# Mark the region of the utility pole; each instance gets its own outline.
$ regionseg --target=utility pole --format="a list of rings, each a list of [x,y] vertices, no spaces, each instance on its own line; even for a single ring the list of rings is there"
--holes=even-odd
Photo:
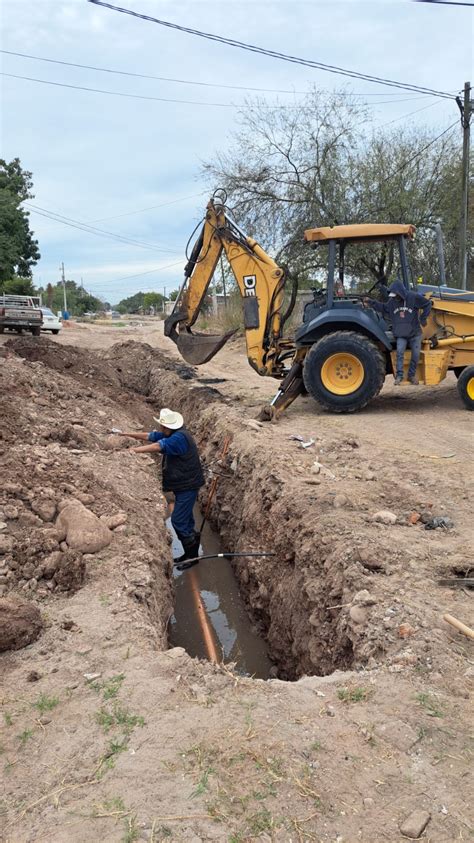
[[[467,238],[469,195],[470,163],[470,125],[473,103],[471,100],[471,86],[470,82],[465,82],[464,87],[464,97],[462,102],[460,97],[455,98],[461,113],[461,121],[463,132],[462,182],[460,231],[459,232],[459,271],[462,290],[467,288]]]
[[[62,262],[61,267],[61,275],[63,288],[64,306],[64,312],[67,313],[67,303],[66,288],[65,277],[64,262]]]
[[[166,285],[164,288],[163,305],[163,312],[166,316]]]

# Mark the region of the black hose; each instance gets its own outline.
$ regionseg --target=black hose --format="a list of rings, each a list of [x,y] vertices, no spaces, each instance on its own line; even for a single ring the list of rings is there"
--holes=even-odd
[[[278,555],[273,552],[238,552],[236,553],[219,553],[194,557],[190,559],[186,559],[179,563],[174,564],[182,564],[198,562],[208,559],[215,558],[245,557],[270,557]]]

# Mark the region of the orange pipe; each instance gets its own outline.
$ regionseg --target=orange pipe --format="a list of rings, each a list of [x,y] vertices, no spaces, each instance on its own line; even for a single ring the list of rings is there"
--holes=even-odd
[[[199,622],[202,631],[204,644],[209,660],[218,664],[221,660],[217,649],[213,632],[204,604],[201,597],[199,587],[196,576],[196,571],[190,570],[188,576]]]

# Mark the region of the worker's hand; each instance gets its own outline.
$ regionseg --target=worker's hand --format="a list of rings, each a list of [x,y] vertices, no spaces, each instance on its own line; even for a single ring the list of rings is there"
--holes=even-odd
[[[118,428],[112,427],[109,431],[110,434],[121,435],[123,436],[124,434],[122,430]]]

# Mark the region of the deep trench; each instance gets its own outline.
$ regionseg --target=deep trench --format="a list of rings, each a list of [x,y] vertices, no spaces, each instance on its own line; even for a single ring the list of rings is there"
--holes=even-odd
[[[261,665],[256,668],[250,656],[242,659],[241,671],[256,675],[270,675],[293,681],[304,675],[325,675],[337,670],[364,666],[376,652],[378,644],[366,636],[364,629],[351,623],[348,613],[337,611],[350,595],[365,585],[359,564],[355,558],[350,528],[329,537],[322,519],[323,505],[318,499],[301,501],[293,488],[285,488],[285,479],[270,454],[256,445],[244,427],[248,417],[240,408],[216,390],[198,382],[205,374],[176,363],[148,345],[131,341],[120,343],[100,355],[65,346],[42,340],[39,344],[26,339],[11,341],[16,352],[31,360],[44,360],[46,365],[91,383],[115,399],[133,405],[135,414],[146,427],[162,406],[169,406],[183,413],[188,428],[195,437],[205,466],[213,468],[218,460],[226,435],[231,439],[229,451],[219,469],[223,474],[209,516],[209,524],[218,535],[225,551],[274,551],[275,557],[262,560],[244,557],[229,561],[225,560],[202,562],[184,576],[188,578],[197,567],[206,579],[203,590],[211,593],[209,607],[211,613],[217,565],[225,565],[237,585],[238,596],[247,611],[246,625],[257,638],[247,647],[251,652],[259,636],[265,640],[268,656],[263,653]],[[204,487],[200,502],[204,507],[207,493]],[[181,587],[182,577],[174,583],[176,593]],[[239,645],[227,657],[232,662]],[[228,644],[219,642],[224,653]],[[225,602],[221,591],[219,600]],[[176,642],[175,630],[171,639]]]

